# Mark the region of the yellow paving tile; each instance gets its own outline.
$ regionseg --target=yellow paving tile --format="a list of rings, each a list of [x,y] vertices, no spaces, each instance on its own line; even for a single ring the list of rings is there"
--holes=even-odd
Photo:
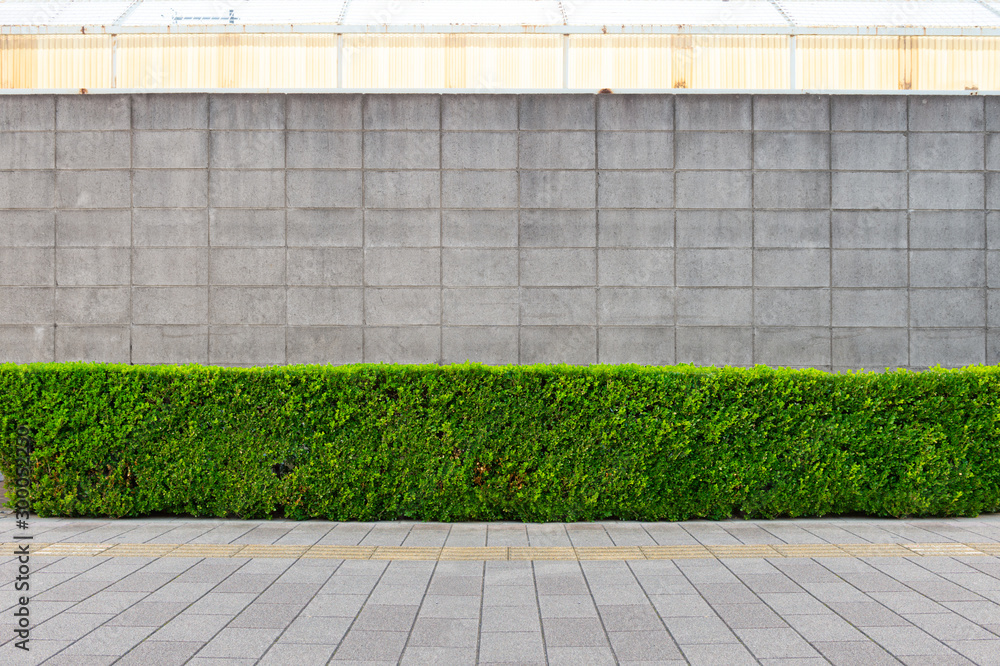
[[[905,547],[914,553],[923,556],[978,556],[986,554],[963,543],[926,543],[924,544],[905,544]]]
[[[104,551],[109,549],[113,544],[62,543],[55,543],[47,546],[34,554],[41,556],[91,556],[100,554]]]
[[[508,547],[445,547],[441,549],[440,560],[463,560],[465,561],[508,560]]]
[[[313,545],[301,556],[305,558],[334,559],[344,559],[359,560],[370,559],[375,550],[375,547],[369,546],[352,546],[330,545]]]
[[[164,555],[167,557],[231,557],[242,548],[242,546],[226,544],[182,544],[177,546]]]
[[[374,553],[370,556],[372,560],[437,560],[442,549],[440,548],[377,546]]]
[[[640,549],[646,558],[651,560],[678,559],[699,559],[712,558],[713,556],[709,550],[705,547],[700,545],[670,545],[666,546],[641,546]]]
[[[880,543],[874,544],[845,544],[840,547],[852,557],[904,557],[913,555],[906,548],[898,544]]]
[[[509,547],[509,560],[577,560],[577,555],[575,549],[571,547]]]
[[[165,544],[116,544],[101,553],[102,556],[123,557],[161,557],[165,555],[175,548],[173,545]]]
[[[299,545],[263,545],[249,544],[242,547],[234,556],[239,557],[262,558],[299,558],[308,550],[309,546]]]
[[[615,560],[646,559],[640,548],[637,546],[633,547],[582,547],[576,549],[578,560]]]
[[[829,557],[845,557],[850,555],[839,546],[832,544],[777,544],[772,547],[783,557],[796,558]]]

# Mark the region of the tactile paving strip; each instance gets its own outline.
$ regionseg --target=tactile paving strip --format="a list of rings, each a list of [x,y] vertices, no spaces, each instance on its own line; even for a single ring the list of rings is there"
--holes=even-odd
[[[45,557],[143,557],[252,558],[383,560],[418,560],[425,561],[448,560],[642,560],[757,558],[874,557],[933,557],[1000,556],[1000,543],[973,543],[817,544],[629,546],[609,547],[434,547],[323,545],[207,544],[58,543],[21,542],[0,544],[0,555],[13,555],[18,547],[28,543],[31,555]]]

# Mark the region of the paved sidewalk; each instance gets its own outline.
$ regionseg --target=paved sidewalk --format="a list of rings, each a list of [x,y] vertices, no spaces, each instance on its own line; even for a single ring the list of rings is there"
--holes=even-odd
[[[533,663],[782,664],[1000,664],[1000,516],[952,520],[890,520],[844,519],[660,523],[520,524],[354,523],[161,519],[104,521],[31,518],[28,531],[16,529],[12,516],[0,520],[1,664],[317,664],[353,662],[464,664],[499,662]],[[30,582],[31,652],[14,648],[17,561],[12,556],[14,538],[31,534]]]

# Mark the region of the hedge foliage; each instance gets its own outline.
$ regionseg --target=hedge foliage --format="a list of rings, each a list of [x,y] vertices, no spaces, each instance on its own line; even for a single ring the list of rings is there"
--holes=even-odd
[[[883,516],[972,515],[1000,508],[1000,366],[908,372],[830,374],[810,370],[613,366],[292,366],[246,369],[192,366],[133,366],[84,364],[0,365],[0,471],[13,479],[18,427],[28,428],[33,438],[31,501],[38,515],[133,517],[158,512],[193,515],[381,520],[385,519],[569,521],[603,519],[676,520],[694,518],[805,516],[852,513]]]

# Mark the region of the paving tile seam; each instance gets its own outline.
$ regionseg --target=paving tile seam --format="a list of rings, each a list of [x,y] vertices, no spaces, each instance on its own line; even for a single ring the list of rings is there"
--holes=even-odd
[[[297,545],[253,544],[150,544],[108,543],[31,543],[31,554],[42,557],[168,557],[375,560],[450,561],[524,561],[653,560],[761,558],[866,557],[923,557],[1000,556],[1000,543],[966,543],[944,542],[938,543],[721,545],[717,546],[687,545],[661,546],[564,547],[518,547],[514,546],[448,547]],[[0,555],[14,554],[23,543],[0,543]]]

